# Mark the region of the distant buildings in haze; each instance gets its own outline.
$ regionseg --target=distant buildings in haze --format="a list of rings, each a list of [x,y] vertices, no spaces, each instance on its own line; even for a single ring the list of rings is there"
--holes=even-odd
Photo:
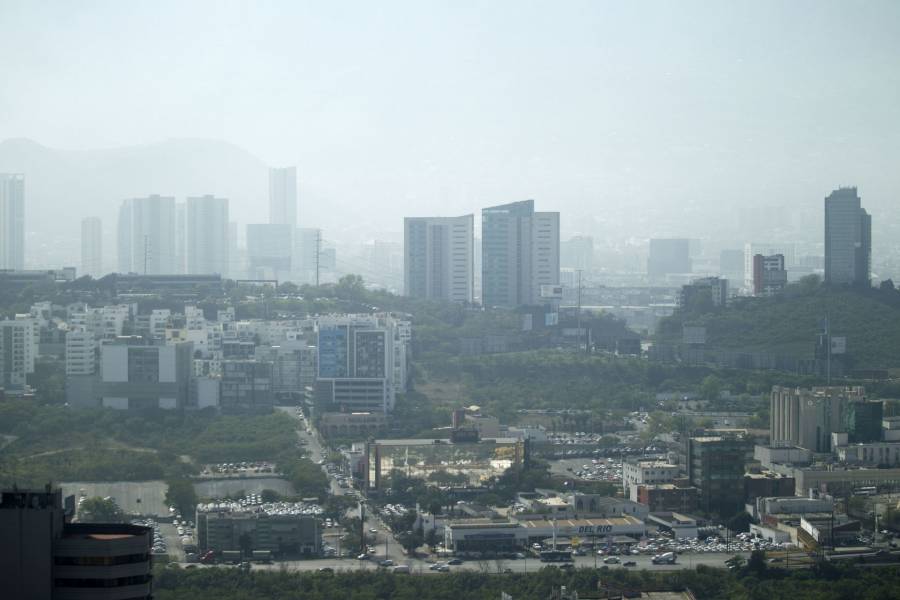
[[[20,270],[24,269],[25,241],[25,224],[24,175],[18,174],[0,173],[0,269],[11,269]]]
[[[690,239],[650,239],[647,268],[647,274],[651,282],[664,279],[666,275],[691,273],[692,269],[690,254]]]
[[[96,217],[87,217],[82,220],[81,225],[81,271],[80,275],[89,275],[97,279],[104,274],[103,267],[102,236],[102,222],[100,218]]]
[[[269,224],[289,225],[293,228],[298,226],[297,211],[297,173],[295,166],[283,168],[269,168]]]

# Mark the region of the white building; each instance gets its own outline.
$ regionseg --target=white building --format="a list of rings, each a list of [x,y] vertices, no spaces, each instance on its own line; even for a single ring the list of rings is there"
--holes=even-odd
[[[283,168],[269,168],[269,224],[289,225],[292,229],[297,226],[297,173],[295,166]]]
[[[186,261],[188,274],[216,274],[227,276],[230,262],[228,237],[229,219],[229,207],[227,199],[208,195],[200,197],[189,197],[186,201],[187,220],[186,225]]]
[[[178,260],[176,256],[176,221],[174,197],[153,196],[124,200],[120,208],[118,237],[119,271],[123,273],[132,272],[142,274],[171,274],[177,272]]]
[[[0,269],[24,270],[24,250],[25,228],[24,175],[0,173]]]
[[[66,376],[92,375],[95,373],[97,342],[93,332],[77,329],[67,331],[65,339],[65,354]]]
[[[677,466],[663,461],[653,460],[629,459],[624,462],[622,470],[623,484],[623,490],[625,497],[633,501],[637,502],[637,486],[642,485],[670,484],[678,475],[681,469]]]
[[[436,217],[404,218],[404,292],[407,296],[457,302],[472,302],[474,295],[474,214],[457,217]]]
[[[102,222],[100,218],[96,217],[87,217],[82,220],[81,227],[81,274],[88,275],[97,278],[104,274],[103,267],[102,236]]]

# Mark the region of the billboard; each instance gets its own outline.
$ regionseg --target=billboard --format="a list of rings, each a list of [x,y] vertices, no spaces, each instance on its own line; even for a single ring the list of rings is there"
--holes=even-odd
[[[556,284],[547,285],[543,283],[540,287],[540,295],[542,299],[552,299],[561,300],[563,296],[563,286]]]
[[[832,355],[839,354],[846,354],[846,337],[843,336],[839,337],[834,337],[834,336],[830,338],[831,350],[830,350]]]

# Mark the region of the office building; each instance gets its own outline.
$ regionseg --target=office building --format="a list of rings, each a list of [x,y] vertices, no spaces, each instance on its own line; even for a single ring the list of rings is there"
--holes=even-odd
[[[404,393],[407,383],[407,351],[410,339],[408,322],[399,321],[390,316],[348,315],[343,317],[321,318],[318,324],[318,378],[316,384],[316,401],[320,411],[327,412],[341,411],[360,412],[388,412],[392,410],[396,393]]]
[[[246,508],[231,502],[198,504],[195,519],[198,536],[198,546],[201,551],[213,550],[217,552],[250,550],[271,552],[276,558],[314,557],[320,555],[322,548],[321,538],[322,534],[320,517],[310,514],[301,514],[299,510],[293,511],[266,510],[262,507]]]
[[[689,284],[683,286],[679,296],[679,305],[685,309],[697,312],[702,312],[709,309],[722,307],[727,304],[729,295],[728,280],[723,278],[715,277],[708,277],[694,280]]]
[[[219,399],[221,409],[223,413],[257,414],[271,412],[274,405],[274,399],[272,387],[272,362],[249,360],[222,360],[221,365],[221,387]]]
[[[104,274],[103,267],[102,238],[102,223],[100,218],[96,217],[83,218],[81,225],[81,274],[93,277],[98,278]]]
[[[193,346],[190,342],[165,345],[150,345],[142,338],[136,337],[121,337],[100,346],[100,369],[97,393],[101,406],[119,409],[142,409],[151,408],[174,409],[185,407],[189,399],[192,375]]]
[[[647,269],[648,278],[652,281],[664,280],[667,275],[683,274],[692,273],[692,264],[690,256],[690,239],[650,239]]]
[[[174,197],[153,196],[124,200],[120,208],[118,240],[119,258],[120,273],[159,274],[175,274],[179,262],[176,257],[176,213]]]
[[[25,259],[25,224],[24,179],[23,174],[16,174],[0,173],[0,269],[24,270]]]
[[[882,441],[883,435],[882,425],[883,419],[883,403],[879,401],[855,401],[847,403],[844,430],[848,436],[848,444],[864,444]]]
[[[65,363],[67,376],[91,375],[95,374],[96,369],[97,351],[98,345],[93,332],[80,329],[66,331],[65,342]]]
[[[321,278],[324,267],[321,256],[323,235],[321,229],[315,228],[299,228],[295,230],[294,253],[292,264],[294,278],[298,283],[317,284],[317,277]]]
[[[284,168],[269,168],[269,224],[287,225],[294,229],[297,225],[297,176],[296,167],[288,167]]]
[[[0,492],[0,593],[5,600],[77,600],[100,598],[115,600],[135,599],[148,600],[152,599],[151,548],[153,537],[151,528],[125,524],[68,523],[67,518],[74,510],[74,497],[69,496],[64,503],[60,490],[52,490],[48,487],[44,490],[11,489]]]
[[[248,276],[252,279],[270,279],[285,280],[290,279],[292,268],[292,257],[294,250],[294,229],[291,225],[283,224],[249,224],[246,230],[247,234]]]
[[[558,285],[560,276],[560,236],[558,212],[534,212],[534,200],[527,200],[482,209],[482,305],[489,307],[514,307],[541,303],[541,285]]]
[[[854,186],[833,191],[825,200],[825,283],[840,285],[870,285],[871,259],[871,217],[861,206],[861,200]]]
[[[176,202],[175,207],[175,262],[176,262],[174,274],[187,274],[187,259],[188,227],[187,206],[186,202]]]
[[[20,393],[26,389],[27,375],[34,372],[34,360],[37,349],[35,322],[31,319],[21,319],[0,321],[0,387],[7,393]]]
[[[773,386],[770,398],[770,440],[773,445],[793,445],[818,453],[831,452],[831,433],[843,432],[846,425],[846,413],[849,402],[865,402],[865,389],[861,387],[815,387],[808,389]]]
[[[792,244],[786,243],[764,242],[744,243],[744,275],[743,290],[745,294],[752,295],[754,292],[754,257],[758,254],[765,256],[781,255],[784,259],[784,268],[789,269],[797,264],[796,257],[796,247]]]
[[[680,469],[677,465],[658,460],[642,459],[628,459],[623,464],[622,469],[623,491],[625,497],[633,501],[638,501],[637,490],[638,486],[645,485],[670,484],[679,475]]]
[[[303,340],[286,340],[274,346],[259,346],[255,348],[255,356],[257,360],[272,362],[272,391],[277,396],[293,397],[303,394],[307,388],[312,388],[315,384],[317,369],[317,349],[313,346],[308,346]]]
[[[753,285],[752,289],[753,295],[769,297],[777,295],[783,291],[787,283],[787,273],[784,255],[780,254],[765,256],[757,253],[753,258]]]
[[[744,506],[744,476],[747,457],[752,448],[751,442],[738,435],[692,437],[688,439],[686,462],[688,479],[691,485],[699,490],[698,505],[701,511],[728,516],[733,515]]]
[[[229,211],[227,199],[207,195],[200,197],[189,197],[186,202],[187,220],[187,273],[192,275],[203,274],[212,274],[227,275],[229,264],[229,245],[228,241]]]
[[[474,216],[470,214],[458,217],[436,217],[408,218],[404,219],[404,291],[407,296],[454,302],[472,303],[474,291]]]

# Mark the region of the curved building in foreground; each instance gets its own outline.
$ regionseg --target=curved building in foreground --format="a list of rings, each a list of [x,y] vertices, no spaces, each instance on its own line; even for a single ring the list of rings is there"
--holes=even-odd
[[[151,568],[152,529],[145,527],[123,524],[66,523],[66,517],[74,508],[74,498],[64,507],[60,490],[50,490],[49,486],[44,490],[3,490],[0,494],[0,596],[5,600],[148,600],[152,599]]]

